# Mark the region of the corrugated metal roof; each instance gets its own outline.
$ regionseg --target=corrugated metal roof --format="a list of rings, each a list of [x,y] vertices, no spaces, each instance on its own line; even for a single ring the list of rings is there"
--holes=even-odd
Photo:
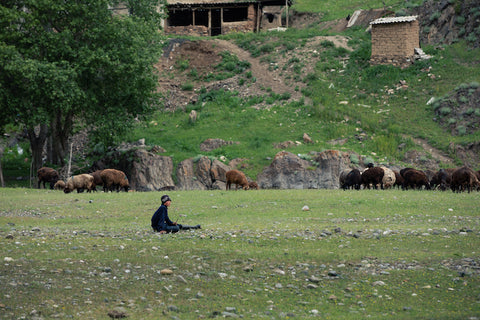
[[[401,23],[399,22],[411,22],[416,20],[418,16],[404,16],[402,17],[392,17],[380,18],[370,22],[371,25],[378,24]]]

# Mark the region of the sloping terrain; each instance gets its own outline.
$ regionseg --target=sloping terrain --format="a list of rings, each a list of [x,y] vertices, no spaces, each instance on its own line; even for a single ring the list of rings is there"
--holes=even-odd
[[[196,41],[172,39],[162,58],[156,66],[160,74],[159,90],[164,96],[164,105],[167,110],[184,109],[190,103],[195,103],[202,88],[208,91],[218,89],[238,92],[238,97],[261,96],[273,92],[279,94],[288,94],[288,101],[303,99],[308,105],[309,99],[301,94],[305,84],[300,77],[288,76],[294,74],[293,64],[288,63],[293,59],[301,59],[303,76],[310,74],[320,58],[318,48],[321,41],[331,41],[335,46],[351,50],[348,45],[349,38],[344,36],[317,36],[310,39],[302,46],[297,47],[286,54],[278,53],[273,62],[260,58],[253,57],[251,53],[239,47],[231,41],[208,38]],[[417,7],[405,14],[416,14],[422,22],[420,35],[422,43],[429,43],[448,44],[454,39],[464,37],[465,28],[471,30],[471,23],[468,19],[463,25],[455,22],[455,12],[450,4],[443,2],[426,2],[423,6]],[[438,123],[450,134],[469,134],[478,128],[478,115],[480,111],[477,107],[479,90],[469,90],[474,93],[468,97],[468,102],[463,93],[451,92],[449,99],[437,100],[435,108],[438,115]],[[204,80],[206,75],[218,73],[216,66],[222,61],[221,52],[228,52],[242,61],[248,62],[253,80],[246,85],[241,82],[240,75],[220,80]],[[322,23],[320,14],[308,14],[296,13],[291,20],[291,27],[298,28],[313,26],[323,29],[340,32],[346,29],[352,17]],[[443,163],[454,163],[445,154],[429,145],[425,139],[414,139],[415,144],[429,153],[433,159]],[[465,148],[455,146],[455,152],[459,158],[474,164],[479,164],[478,146],[473,145]],[[395,14],[388,10],[370,10],[355,18],[357,26],[367,27],[370,20],[382,16]],[[471,3],[461,5],[459,16],[466,16],[473,8]],[[195,70],[197,74],[194,80],[187,70]],[[260,103],[253,107],[262,108],[264,104]],[[450,117],[444,114],[451,109]],[[189,66],[182,69],[182,64]],[[414,162],[416,159],[407,159]]]
[[[298,100],[302,96],[299,89],[305,85],[302,81],[289,80],[282,76],[283,68],[292,57],[288,55],[284,57],[279,56],[274,67],[270,64],[252,56],[246,51],[229,41],[218,39],[209,39],[194,41],[172,39],[172,46],[168,48],[156,67],[160,73],[159,90],[163,95],[166,109],[182,108],[189,103],[196,101],[199,89],[204,88],[208,90],[223,88],[232,91],[238,91],[240,97],[263,95],[269,90],[280,94],[288,92],[293,100]],[[221,52],[228,52],[236,56],[242,61],[249,62],[250,70],[255,81],[248,85],[240,85],[237,76],[219,81],[192,81],[190,75],[182,71],[180,65],[187,62],[189,70],[195,69],[199,76],[217,73],[215,66],[222,61]],[[315,48],[323,41],[331,41],[336,46],[350,50],[347,43],[349,38],[341,36],[324,36],[311,38],[304,47],[296,50],[294,54],[309,59],[309,63],[304,66],[303,73],[307,74],[313,71],[318,54]],[[184,90],[181,86],[190,82],[194,87],[190,90]]]

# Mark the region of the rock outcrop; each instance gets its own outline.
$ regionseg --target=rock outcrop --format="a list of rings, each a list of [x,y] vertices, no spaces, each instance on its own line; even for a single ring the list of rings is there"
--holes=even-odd
[[[135,151],[134,156],[135,161],[132,163],[132,167],[129,179],[131,188],[138,191],[151,191],[170,190],[175,189],[175,184],[172,178],[173,168],[173,162],[170,157],[158,155],[139,149]]]
[[[262,189],[339,189],[339,176],[341,171],[350,165],[348,154],[333,150],[328,150],[314,155],[310,161],[302,159],[298,156],[290,152],[284,151],[277,153],[270,166],[265,169],[257,178],[257,182]]]
[[[231,168],[215,158],[213,161],[208,157],[204,156],[197,160],[199,161],[195,161],[192,159],[187,159],[181,162],[177,167],[176,173],[177,179],[177,189],[182,190],[199,190],[220,189],[224,190],[226,179],[225,175]]]

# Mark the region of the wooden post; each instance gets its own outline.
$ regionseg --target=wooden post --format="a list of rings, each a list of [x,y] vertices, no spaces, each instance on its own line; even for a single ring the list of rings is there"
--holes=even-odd
[[[288,28],[289,24],[289,19],[288,4],[288,0],[285,0],[286,14],[286,28]]]
[[[256,28],[256,32],[259,32],[260,26],[261,17],[261,13],[260,4],[258,4],[257,7],[257,15],[256,19],[257,17]]]
[[[212,34],[212,29],[211,31],[212,25],[211,20],[212,16],[211,13],[211,9],[209,9],[208,14],[208,35],[211,36]]]

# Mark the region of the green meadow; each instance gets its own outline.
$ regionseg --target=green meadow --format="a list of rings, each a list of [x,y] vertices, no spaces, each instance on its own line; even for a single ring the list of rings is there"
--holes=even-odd
[[[333,190],[169,191],[172,202],[169,212],[171,219],[184,224],[202,224],[202,229],[162,235],[151,232],[150,218],[159,205],[161,192],[97,193],[66,194],[57,191],[17,188],[7,188],[0,191],[0,267],[0,319],[107,319],[111,316],[125,316],[129,319],[207,319],[211,318],[322,319],[474,319],[480,317],[479,243],[480,193],[460,193],[428,191],[374,190],[349,191]]]

